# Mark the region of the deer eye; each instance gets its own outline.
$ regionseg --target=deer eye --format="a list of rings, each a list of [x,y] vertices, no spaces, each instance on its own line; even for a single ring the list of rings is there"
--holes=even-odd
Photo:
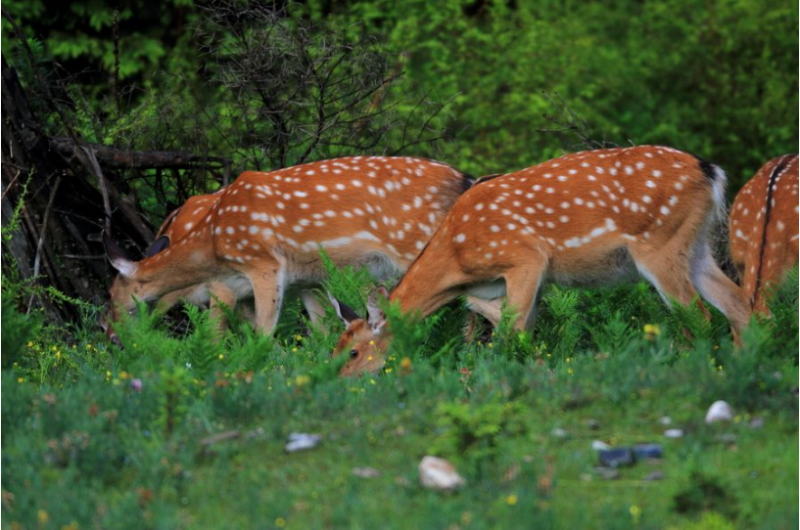
[[[350,358],[352,358],[353,359],[357,357],[359,353],[358,350],[354,349],[350,351]]]

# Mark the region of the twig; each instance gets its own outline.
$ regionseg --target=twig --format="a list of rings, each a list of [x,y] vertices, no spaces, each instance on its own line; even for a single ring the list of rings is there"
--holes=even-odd
[[[0,198],[0,200],[5,199],[6,196],[18,179],[22,172],[22,171],[18,169],[16,174],[8,184],[5,190]]]
[[[108,257],[104,254],[92,255],[82,255],[66,254],[62,254],[62,257],[69,259],[76,260],[104,260]]]
[[[55,200],[56,194],[61,182],[61,177],[58,175],[51,191],[45,211],[43,219],[36,251],[32,276],[34,279],[38,276],[41,264],[41,253],[46,237],[48,224],[51,210]],[[35,296],[34,292],[29,300],[26,314],[30,314]]]
[[[84,146],[82,148],[92,166],[93,172],[100,185],[101,192],[105,214],[105,222],[104,224],[106,232],[111,236],[111,222],[112,214],[109,196],[105,178],[97,160],[94,150],[90,147]]]

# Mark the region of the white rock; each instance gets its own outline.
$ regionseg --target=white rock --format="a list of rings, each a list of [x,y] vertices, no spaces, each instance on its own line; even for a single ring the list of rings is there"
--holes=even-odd
[[[664,416],[659,419],[659,423],[664,426],[668,426],[672,424],[672,420],[670,416]]]
[[[427,488],[447,491],[451,491],[465,485],[466,481],[458,474],[454,466],[447,460],[432,456],[425,456],[419,464],[419,472],[420,482],[422,486]]]
[[[708,424],[724,421],[732,421],[734,415],[731,407],[727,402],[719,400],[713,403],[706,414],[705,421]]]
[[[354,476],[368,479],[375,478],[380,476],[380,472],[376,469],[371,467],[357,467],[352,470]]]
[[[286,452],[290,453],[300,451],[307,450],[316,447],[322,440],[321,436],[313,434],[299,433],[291,433],[289,436],[289,441],[285,447]]]
[[[561,428],[555,428],[551,431],[551,435],[556,438],[562,439],[570,437],[569,436],[569,434],[565,429]]]
[[[611,449],[612,447],[604,442],[603,442],[599,440],[594,440],[592,443],[592,449],[596,451],[602,451]]]
[[[681,438],[684,436],[684,432],[682,429],[674,428],[673,429],[669,429],[664,432],[664,437],[674,439]]]

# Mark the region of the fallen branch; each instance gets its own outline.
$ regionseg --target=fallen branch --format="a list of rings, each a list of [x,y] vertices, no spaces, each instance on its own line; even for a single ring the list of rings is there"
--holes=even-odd
[[[104,167],[110,169],[191,169],[200,168],[225,169],[230,163],[229,159],[168,151],[134,151],[83,142],[81,146],[92,150],[99,164]],[[68,160],[74,158],[80,158],[77,143],[70,138],[62,137],[49,138],[50,147],[58,154]]]

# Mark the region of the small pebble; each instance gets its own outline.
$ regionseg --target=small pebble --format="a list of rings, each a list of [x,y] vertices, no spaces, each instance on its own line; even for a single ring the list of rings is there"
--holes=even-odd
[[[734,415],[731,406],[725,401],[720,400],[713,403],[706,414],[705,421],[708,424],[724,421],[732,421]]]
[[[322,438],[321,436],[313,434],[299,433],[291,433],[289,436],[289,441],[285,447],[285,451],[291,453],[311,449],[317,446],[321,442]]]
[[[600,422],[595,419],[591,418],[585,421],[587,427],[592,430],[598,430],[600,427]]]
[[[599,440],[594,440],[592,443],[592,449],[596,451],[600,451],[609,450],[611,449],[611,446]]]
[[[749,427],[753,429],[760,429],[764,426],[765,422],[763,418],[761,417],[753,417],[749,423]]]
[[[645,482],[646,481],[658,481],[663,479],[664,477],[664,472],[659,470],[655,470],[650,473],[644,477]]]
[[[432,456],[425,456],[419,464],[419,477],[421,485],[426,488],[444,491],[452,491],[466,484],[466,482],[457,472],[454,466],[448,461],[444,459]]]
[[[569,434],[565,429],[561,428],[555,428],[551,431],[551,435],[556,438],[563,439],[568,438]]]
[[[616,469],[604,467],[596,467],[595,472],[604,480],[615,480],[620,478],[620,472]]]
[[[375,478],[380,476],[380,472],[376,469],[371,467],[357,467],[352,470],[353,475],[362,478],[368,479]]]
[[[666,438],[675,439],[681,438],[684,436],[684,432],[682,429],[674,428],[673,429],[669,429],[665,431],[663,433]]]
[[[659,419],[659,423],[664,426],[668,426],[672,424],[672,420],[670,416],[664,416]]]
[[[396,476],[394,479],[395,484],[402,487],[407,488],[412,486],[412,483],[407,477],[403,476]]]
[[[716,436],[716,440],[723,443],[728,444],[733,444],[737,441],[737,436],[732,433],[723,433]]]

